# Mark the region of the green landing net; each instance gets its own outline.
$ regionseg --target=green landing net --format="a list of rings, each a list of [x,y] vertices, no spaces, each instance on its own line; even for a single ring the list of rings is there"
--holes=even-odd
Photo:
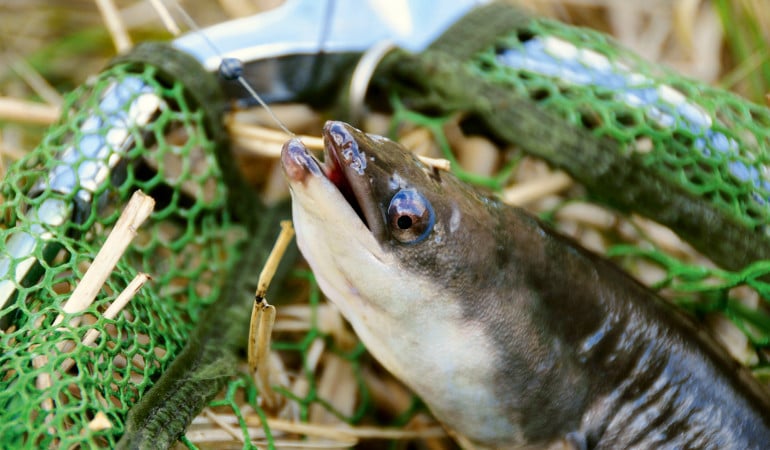
[[[237,244],[243,237],[225,209],[225,189],[215,155],[218,139],[205,109],[182,81],[172,80],[153,66],[119,62],[66,97],[61,118],[37,149],[9,169],[2,187],[0,256],[5,274],[23,271],[32,257],[40,267],[28,276],[5,282],[3,292],[16,291],[0,313],[3,330],[0,334],[0,448],[34,448],[113,447],[121,434],[125,413],[161,374],[184,344],[202,309],[218,297],[221,281],[239,255]],[[155,210],[86,312],[65,316],[61,326],[51,325],[111,230],[128,198],[138,188],[157,199]],[[152,279],[114,320],[104,319],[103,312],[139,271],[149,273]],[[92,188],[94,202],[87,203],[77,196],[95,165],[110,160],[105,152],[112,152],[120,160],[103,183]],[[42,213],[34,213],[58,201],[69,206],[73,220],[65,226],[46,225]],[[33,249],[21,254],[11,249],[13,240],[24,233],[35,237]],[[142,112],[144,101],[157,106],[148,125],[127,125]],[[68,191],[44,180],[56,173],[71,181]],[[85,149],[102,148],[104,152],[87,156],[71,150],[75,142]],[[89,330],[99,330],[99,336],[91,347],[80,342]],[[113,425],[105,430],[91,423],[99,412]],[[134,143],[125,149],[115,148],[114,142],[124,142],[122,132]],[[59,369],[70,359],[75,363],[64,373]],[[72,317],[80,317],[80,325],[69,325]],[[46,244],[45,231],[53,235]],[[61,349],[64,342],[75,347]],[[116,110],[117,100],[124,104]]]
[[[285,205],[263,210],[255,204],[238,205],[232,192],[241,189],[222,124],[223,103],[215,80],[190,58],[159,44],[143,44],[66,97],[60,118],[35,150],[9,168],[1,187],[0,294],[9,298],[0,312],[0,448],[114,448],[126,431],[129,410],[148,394],[183,349],[208,306],[232,293],[232,276],[258,276],[260,263],[245,258],[256,242],[253,221],[278,224],[277,215],[288,214]],[[309,331],[276,335],[274,349],[296,363],[300,376],[307,380],[304,394],[275,389],[295,406],[300,418],[307,419],[311,407],[316,404],[348,423],[354,423],[373,410],[362,380],[363,347],[355,342],[340,346],[316,324],[315,313],[321,295],[310,273],[296,272],[292,278],[310,292],[308,303],[313,315]],[[154,209],[90,306],[83,312],[64,315],[60,324],[53,324],[111,231],[131,195],[140,189],[157,201]],[[346,416],[319,394],[309,356],[311,346],[318,341],[353,367],[358,403]],[[238,419],[247,449],[255,426],[241,408],[248,404],[262,419],[268,415],[259,406],[254,380],[223,367],[214,377],[230,377],[222,397],[209,405],[219,411],[225,409]],[[106,319],[102,314],[140,271],[153,277],[114,319]],[[246,329],[254,290],[252,286],[244,301],[230,301],[225,308],[238,304],[243,311],[216,311],[218,317],[235,318],[224,326]],[[196,409],[184,397],[166,405],[164,413],[175,417],[178,408]],[[262,440],[271,448],[274,433],[261,423]],[[89,346],[82,342],[87,332],[97,329],[99,337]],[[245,335],[227,343],[232,348],[246,347]],[[270,233],[258,251],[268,251],[275,236]],[[98,184],[92,180],[109,165],[109,174]],[[220,335],[239,336],[239,332],[222,331]],[[182,441],[192,448],[196,445],[182,436]]]

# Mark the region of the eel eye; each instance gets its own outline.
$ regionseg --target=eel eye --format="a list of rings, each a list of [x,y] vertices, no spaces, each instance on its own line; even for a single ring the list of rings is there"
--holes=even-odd
[[[429,201],[421,194],[413,189],[402,189],[393,196],[390,202],[387,213],[387,217],[392,236],[401,243],[408,244],[415,244],[426,238],[432,230],[435,222],[435,217],[433,209]]]

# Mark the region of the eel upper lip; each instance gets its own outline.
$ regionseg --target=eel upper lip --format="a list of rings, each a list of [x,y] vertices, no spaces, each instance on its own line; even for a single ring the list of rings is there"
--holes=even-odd
[[[373,200],[370,194],[371,190],[368,179],[364,176],[366,167],[366,157],[360,150],[356,139],[350,126],[342,122],[328,121],[323,128],[324,148],[324,172],[328,179],[336,186],[365,225],[371,230],[373,217],[366,213],[373,207]]]
[[[323,133],[326,153],[329,166],[334,168],[329,174],[334,175],[337,170],[340,174],[340,181],[337,185],[347,200],[376,239],[383,241],[386,237],[385,215],[381,207],[382,194],[375,192],[374,184],[386,175],[376,162],[377,145],[364,133],[343,122],[329,121],[324,126]],[[366,154],[364,148],[374,154]]]

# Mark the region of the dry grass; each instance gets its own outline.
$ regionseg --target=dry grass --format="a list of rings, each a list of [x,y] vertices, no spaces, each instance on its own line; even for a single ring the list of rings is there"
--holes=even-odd
[[[0,171],[37,144],[61,103],[61,95],[97,71],[119,49],[148,38],[170,39],[171,33],[149,1],[123,2],[80,0],[20,1],[0,0],[0,109]],[[739,32],[741,21],[754,22],[759,30],[770,30],[770,5],[760,0],[738,0],[730,7],[718,9],[708,0],[658,0],[643,2],[620,0],[532,0],[520,2],[541,13],[569,22],[604,30],[645,57],[711,83],[722,83],[756,99],[767,91],[769,78],[762,78],[768,45]],[[404,428],[349,427],[320,407],[311,410],[309,424],[299,424],[297,410],[288,402],[275,409],[270,424],[279,442],[290,448],[298,435],[309,437],[300,444],[306,448],[346,447],[364,439],[423,439],[428,448],[447,448],[451,445],[430,418],[419,414]],[[690,247],[670,233],[641,218],[625,218],[593,204],[577,203],[561,210],[557,218],[563,231],[581,240],[585,246],[600,252],[612,243],[607,234],[638,240],[641,227],[656,244],[686,258],[700,260]],[[287,193],[275,161],[277,138],[256,125],[268,122],[263,111],[246,111],[227,119],[245,171],[268,199],[284,197]],[[518,168],[512,188],[527,207],[535,211],[547,210],[580,189],[539,161],[527,158]],[[320,393],[340,411],[353,413],[356,403],[356,383],[350,363],[330,353],[321,339],[311,347],[308,370],[314,371]],[[240,433],[232,413],[208,410],[196,419],[187,437],[204,448],[240,448]],[[214,1],[189,0],[182,3],[201,26],[252,13],[271,5],[271,1],[227,0]],[[458,130],[447,130],[463,166],[482,173],[494,170],[501,150],[481,136],[464,136]],[[404,387],[374,366],[364,369],[364,377],[380,409],[396,414],[408,408],[411,397]],[[282,337],[299,336],[311,328],[311,312],[302,300],[295,306],[279,307],[274,329]],[[296,133],[318,135],[322,118],[308,108],[296,105],[276,108],[278,115]],[[325,304],[318,312],[319,327],[341,347],[352,348],[355,339],[334,309]],[[309,387],[292,366],[274,353],[271,360],[272,381],[301,396]],[[404,144],[429,156],[435,146],[423,129],[403,129]],[[256,443],[264,438],[259,417],[246,405],[242,410]],[[374,115],[365,120],[368,131],[384,133],[386,121],[382,116]],[[637,275],[651,283],[660,275],[652,268]],[[739,336],[733,346],[738,357],[746,346]],[[722,20],[732,25],[725,34]],[[479,159],[465,154],[484,155]]]

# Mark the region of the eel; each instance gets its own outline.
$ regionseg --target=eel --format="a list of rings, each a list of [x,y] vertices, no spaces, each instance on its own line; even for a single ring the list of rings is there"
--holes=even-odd
[[[425,165],[398,144],[379,136],[368,135],[343,122],[327,122],[323,131],[325,149],[322,163],[296,138],[285,143],[280,160],[290,187],[297,243],[324,293],[339,309],[374,357],[422,398],[437,419],[461,441],[478,448],[564,448],[585,449],[649,448],[760,449],[770,444],[770,394],[700,326],[610,262],[586,250],[526,213],[458,180],[454,175]]]

